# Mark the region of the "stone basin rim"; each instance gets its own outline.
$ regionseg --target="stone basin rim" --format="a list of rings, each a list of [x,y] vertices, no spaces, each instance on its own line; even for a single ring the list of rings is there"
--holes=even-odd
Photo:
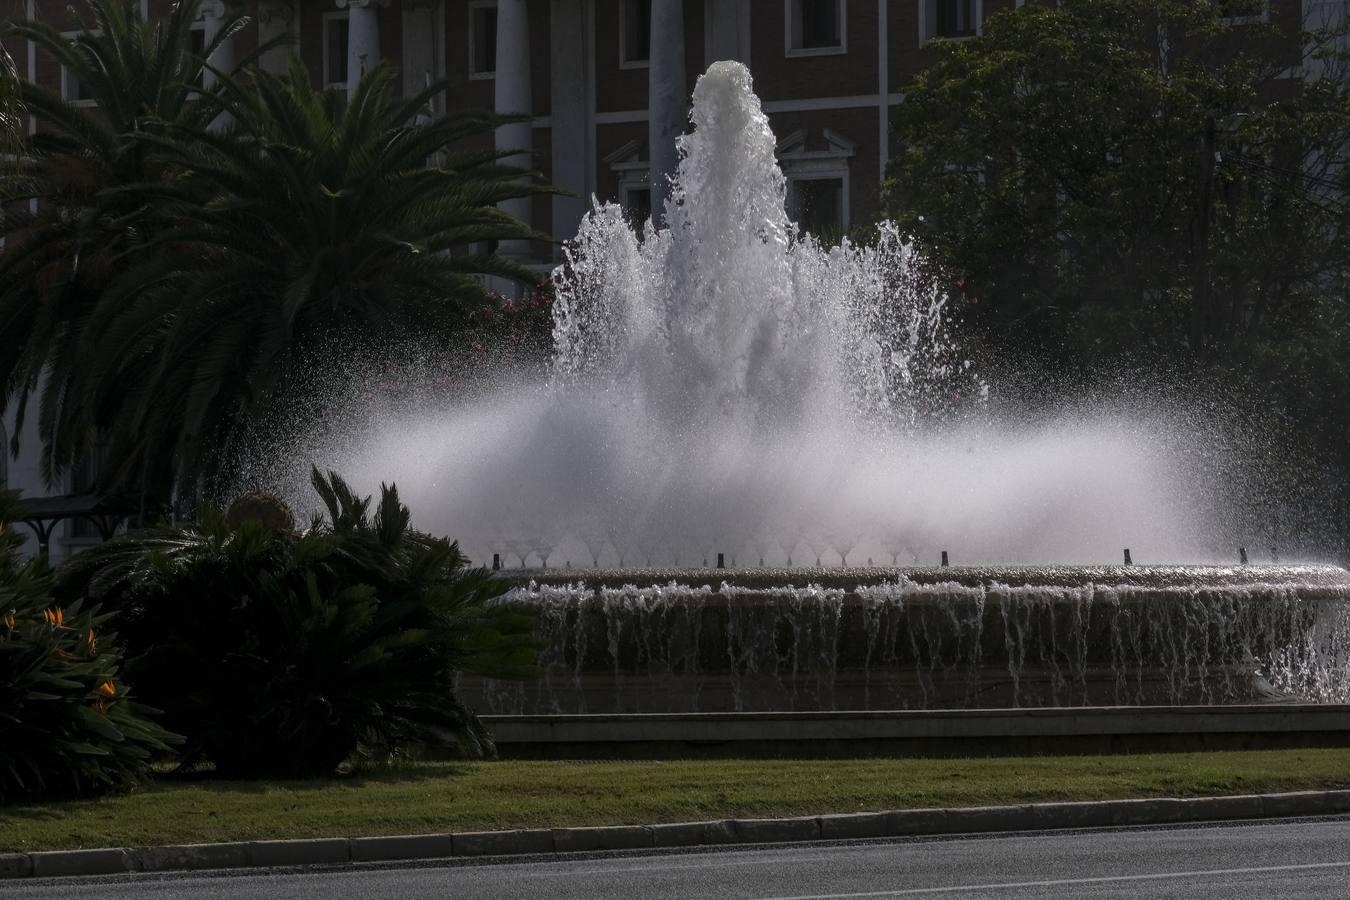
[[[722,584],[743,589],[803,588],[807,586],[848,590],[904,580],[919,586],[955,585],[974,588],[995,586],[1042,588],[1129,587],[1167,589],[1268,587],[1350,592],[1350,571],[1335,565],[1206,565],[1112,566],[960,566],[938,567],[889,566],[686,568],[548,568],[506,569],[495,573],[514,587],[542,586],[557,587],[581,585],[590,589],[679,585],[695,589],[707,586],[715,592]]]
[[[956,720],[1016,718],[1057,719],[1087,718],[1096,719],[1136,719],[1149,716],[1162,716],[1191,718],[1209,716],[1238,717],[1246,715],[1279,716],[1318,716],[1336,719],[1350,729],[1350,704],[1293,702],[1148,705],[941,708],[927,709],[754,710],[748,711],[628,713],[559,713],[485,714],[481,716],[485,723],[536,723],[557,724],[601,722],[723,722],[784,720],[789,721],[828,721],[850,719],[887,721],[898,720]]]

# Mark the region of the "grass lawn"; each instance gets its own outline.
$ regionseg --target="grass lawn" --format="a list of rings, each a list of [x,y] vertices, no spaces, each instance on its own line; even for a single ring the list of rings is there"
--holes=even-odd
[[[0,808],[0,852],[314,836],[354,836],[576,825],[641,823],[1044,801],[1211,795],[1350,787],[1350,748],[1250,752],[980,759],[744,760],[629,762],[519,762],[427,763],[314,782],[234,782],[166,776],[138,792],[96,800]]]

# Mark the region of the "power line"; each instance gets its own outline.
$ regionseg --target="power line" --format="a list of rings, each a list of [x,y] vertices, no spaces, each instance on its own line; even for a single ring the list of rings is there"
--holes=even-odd
[[[1345,190],[1345,185],[1296,169],[1290,169],[1274,166],[1257,159],[1243,156],[1239,154],[1234,154],[1228,157],[1251,169],[1267,174],[1274,174],[1299,178],[1310,184],[1340,191]]]

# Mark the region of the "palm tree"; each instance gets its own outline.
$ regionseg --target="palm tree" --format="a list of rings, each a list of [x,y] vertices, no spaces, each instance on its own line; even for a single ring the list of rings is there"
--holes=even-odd
[[[20,79],[16,98],[38,122],[40,128],[26,140],[18,164],[0,180],[0,233],[5,248],[0,257],[0,409],[13,404],[22,423],[29,398],[41,387],[41,416],[49,481],[80,460],[92,445],[96,433],[84,411],[71,405],[71,373],[78,368],[87,323],[114,277],[165,223],[159,209],[130,187],[161,182],[169,173],[142,137],[165,129],[205,127],[216,111],[197,86],[211,52],[244,23],[238,17],[225,22],[217,38],[199,53],[193,51],[191,30],[197,0],[185,0],[153,24],[141,19],[137,0],[89,0],[81,35],[71,39],[44,21],[10,25],[7,36],[29,41],[67,69],[85,102],[70,101],[51,89]]]
[[[0,46],[0,159],[7,160],[17,156],[22,146],[22,109],[19,97],[19,76],[12,57]]]
[[[407,334],[447,334],[462,325],[464,313],[486,300],[483,274],[537,282],[536,272],[501,255],[473,252],[475,244],[545,237],[497,208],[500,202],[548,191],[533,174],[503,165],[492,145],[493,130],[505,120],[492,114],[465,113],[432,119],[419,115],[444,85],[432,85],[416,97],[398,99],[394,69],[378,67],[364,77],[351,99],[317,90],[297,60],[283,76],[254,71],[223,79],[222,106],[233,126],[213,133],[200,122],[146,134],[141,141],[180,179],[148,185],[136,196],[175,224],[157,234],[90,317],[72,397],[112,439],[110,454],[120,465],[107,476],[133,481],[139,472],[170,472],[181,490],[206,488],[228,458],[231,437],[275,392],[296,361],[322,344],[369,345]],[[54,434],[55,446],[70,446],[75,436],[62,433],[63,421]],[[79,429],[80,417],[68,417],[70,428]]]

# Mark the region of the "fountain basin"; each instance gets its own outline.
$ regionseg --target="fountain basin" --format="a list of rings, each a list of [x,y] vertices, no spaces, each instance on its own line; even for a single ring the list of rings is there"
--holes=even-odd
[[[502,756],[512,758],[611,758],[615,759],[717,757],[725,758],[786,757],[810,758],[887,756],[974,756],[1246,750],[1345,745],[1350,738],[1350,706],[1331,704],[1263,704],[1259,705],[876,711],[483,716]]]
[[[500,602],[529,606],[539,612],[542,678],[529,684],[467,679],[464,696],[483,713],[514,715],[908,710],[1350,702],[1350,572],[1330,566],[1140,567],[886,568],[536,571],[512,572],[513,589]]]

